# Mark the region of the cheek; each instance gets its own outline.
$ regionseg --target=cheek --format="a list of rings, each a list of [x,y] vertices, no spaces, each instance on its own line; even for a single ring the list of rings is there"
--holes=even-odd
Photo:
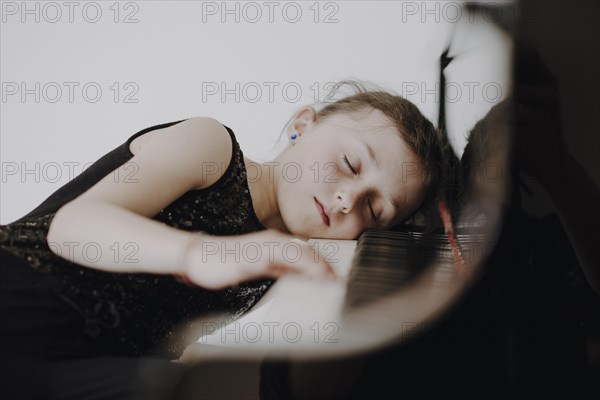
[[[296,179],[287,180],[283,179],[279,184],[278,195],[278,202],[279,210],[283,218],[289,222],[296,221],[296,223],[307,216],[305,215],[311,210],[307,208],[312,204],[308,201],[312,199],[312,197],[302,180],[296,182]]]
[[[341,226],[340,225],[334,234],[335,238],[349,240],[356,240],[359,235],[366,229],[368,228],[360,219],[356,218],[347,218]]]
[[[295,191],[295,184],[283,181],[280,185],[279,192],[279,207],[281,211],[285,211],[289,212],[297,207],[298,197],[297,193]]]
[[[407,198],[409,199],[409,203],[406,205],[406,209],[404,213],[406,215],[412,214],[416,210],[421,207],[425,199],[427,189],[420,180],[419,182],[414,182],[414,184],[409,188],[409,192]],[[401,208],[400,212],[402,213],[403,211]]]

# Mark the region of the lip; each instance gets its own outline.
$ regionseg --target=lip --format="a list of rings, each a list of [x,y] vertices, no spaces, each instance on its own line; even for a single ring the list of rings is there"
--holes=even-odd
[[[328,226],[330,225],[330,221],[326,211],[325,210],[324,206],[318,201],[316,197],[314,197],[315,202],[319,212],[321,216],[324,223]]]

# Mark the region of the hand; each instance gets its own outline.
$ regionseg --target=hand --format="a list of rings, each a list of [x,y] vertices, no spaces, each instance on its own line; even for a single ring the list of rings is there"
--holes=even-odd
[[[300,273],[309,276],[330,279],[336,279],[336,275],[331,266],[321,255],[305,243],[292,242],[293,236],[273,230],[264,230],[248,234],[232,236],[202,236],[188,251],[184,267],[186,278],[192,283],[211,290],[217,290],[236,285],[242,282],[264,278],[277,278],[287,273]]]

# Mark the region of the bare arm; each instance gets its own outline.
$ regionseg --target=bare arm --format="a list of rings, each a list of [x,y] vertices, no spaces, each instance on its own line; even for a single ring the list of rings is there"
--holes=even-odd
[[[272,244],[284,249],[293,237],[273,230],[260,231],[247,234],[215,237],[205,234],[192,233],[170,227],[150,218],[190,189],[209,187],[222,176],[231,161],[232,153],[231,137],[223,125],[211,118],[196,118],[162,129],[161,133],[150,140],[130,161],[137,165],[135,181],[114,181],[114,174],[109,174],[88,190],[59,209],[51,223],[47,239],[50,247],[57,255],[81,265],[104,271],[184,275],[190,283],[209,289],[220,289],[246,281],[261,278],[274,278],[289,272],[329,278],[336,278],[332,267],[308,245],[301,246],[300,260],[288,260],[281,251],[272,252]],[[246,245],[261,246],[260,257],[251,259],[243,257],[223,257],[221,251],[205,251],[205,245],[219,249],[245,248]]]
[[[80,265],[96,269],[115,272],[131,272],[165,274],[182,274],[182,256],[185,252],[188,243],[196,234],[176,229],[109,203],[97,201],[79,201],[62,208],[53,219],[48,236],[49,247],[55,254]]]
[[[59,209],[50,226],[47,240],[50,248],[55,254],[81,265],[102,270],[118,272],[145,272],[162,274],[177,273],[182,268],[181,259],[190,240],[198,235],[173,228],[149,218],[186,192],[194,188],[210,186],[225,172],[222,168],[215,174],[208,176],[202,173],[205,162],[227,167],[231,158],[232,146],[229,134],[219,121],[201,116],[164,129],[144,146],[129,162],[136,164],[134,182],[122,180],[115,182],[113,174],[108,175],[80,196]]]

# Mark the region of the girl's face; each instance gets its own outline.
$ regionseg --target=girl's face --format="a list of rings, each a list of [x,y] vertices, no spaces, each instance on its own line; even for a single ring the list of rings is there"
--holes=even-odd
[[[315,111],[312,107],[304,107],[295,116],[287,131],[288,140],[294,132],[297,136],[274,161],[280,170],[276,177],[276,194],[281,218],[291,234],[311,238],[356,239],[366,228],[387,229],[407,218],[418,208],[424,198],[424,189],[419,160],[400,137],[395,128],[381,111],[374,109],[353,113],[335,114],[316,124],[314,123]],[[321,205],[328,217],[321,216]]]

